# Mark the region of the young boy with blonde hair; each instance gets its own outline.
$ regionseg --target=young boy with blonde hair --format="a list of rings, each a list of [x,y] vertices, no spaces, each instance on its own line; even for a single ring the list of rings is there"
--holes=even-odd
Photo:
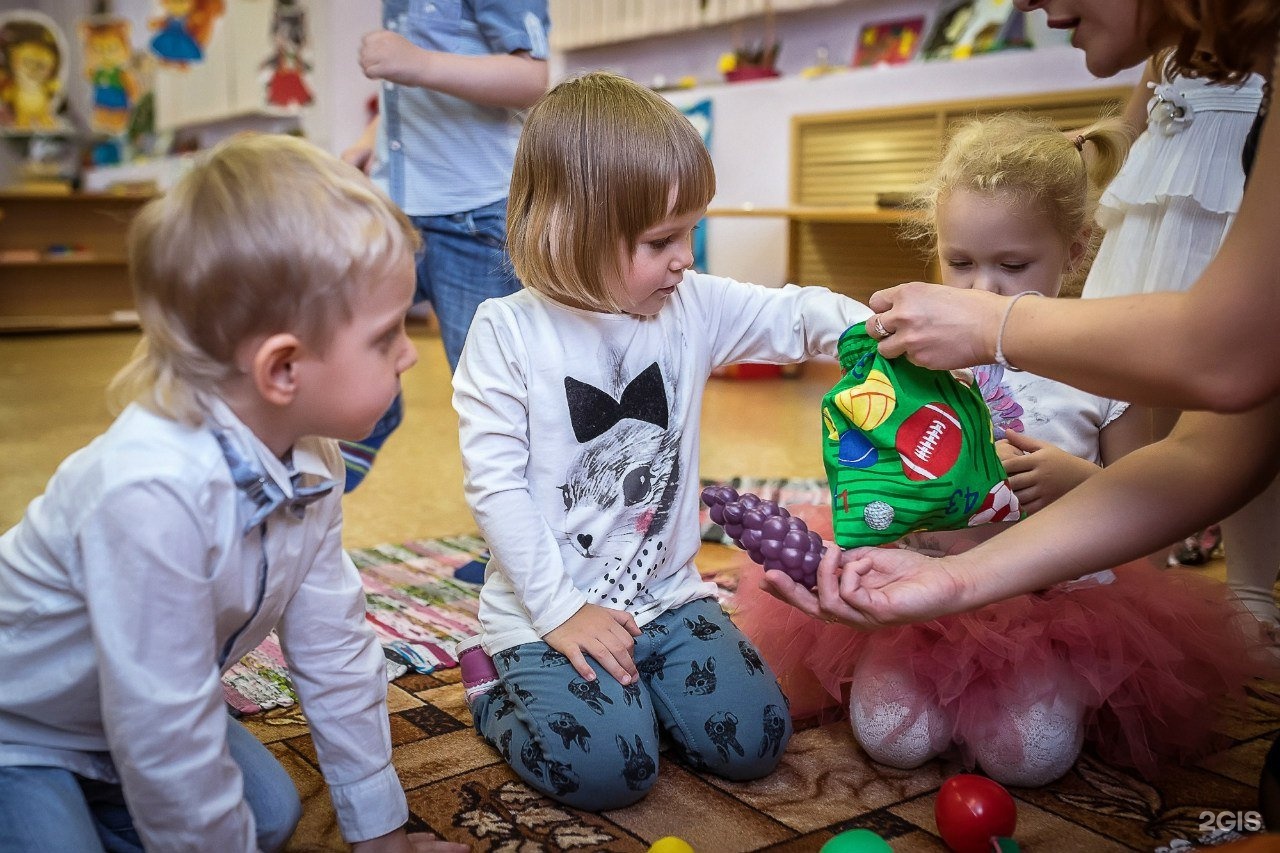
[[[163,196],[144,207],[131,227],[129,249],[134,291],[144,333],[137,352],[112,385],[123,411],[104,434],[65,461],[19,523],[0,540],[0,850],[274,850],[286,844],[301,813],[288,773],[226,710],[219,676],[276,628],[306,713],[343,835],[359,850],[409,850],[406,800],[392,764],[383,656],[365,621],[361,582],[341,543],[341,457],[332,438],[357,438],[366,434],[399,390],[399,376],[417,361],[402,324],[413,292],[416,233],[404,217],[355,170],[300,139],[248,135],[219,145]]]

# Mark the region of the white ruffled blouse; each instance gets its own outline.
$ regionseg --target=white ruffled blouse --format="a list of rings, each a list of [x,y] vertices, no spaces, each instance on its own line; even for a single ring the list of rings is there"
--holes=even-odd
[[[1086,297],[1187,289],[1201,274],[1218,249],[1241,203],[1245,178],[1240,156],[1263,97],[1263,79],[1254,73],[1239,85],[1218,85],[1198,78],[1176,77],[1167,83],[1153,84],[1147,129],[1135,142],[1123,166],[1101,197],[1096,220],[1106,232],[1083,291]]]

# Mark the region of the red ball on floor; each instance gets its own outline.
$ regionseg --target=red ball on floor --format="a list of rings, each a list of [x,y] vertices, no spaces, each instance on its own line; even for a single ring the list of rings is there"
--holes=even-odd
[[[1016,825],[1016,807],[1012,797],[1004,787],[988,777],[971,774],[960,774],[947,779],[940,788],[935,805],[935,818],[942,840],[956,853],[985,853],[992,850],[992,838],[1012,836]]]

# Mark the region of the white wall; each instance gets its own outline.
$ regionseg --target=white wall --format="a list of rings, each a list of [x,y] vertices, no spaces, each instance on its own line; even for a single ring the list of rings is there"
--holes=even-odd
[[[365,77],[358,64],[359,39],[366,33],[381,28],[381,4],[375,0],[312,0],[308,4],[315,69],[313,75],[317,100],[316,108],[304,114],[303,127],[308,138],[337,155],[357,139],[369,120],[365,104],[377,91],[377,85]]]
[[[802,69],[815,64],[822,48],[833,65],[850,65],[858,33],[865,24],[923,14],[930,22],[939,4],[934,0],[858,0],[835,6],[777,16],[776,30],[781,46],[778,64],[782,79],[734,84],[712,82],[694,89],[668,92],[667,97],[681,107],[709,98],[713,104],[712,156],[717,169],[718,191],[712,207],[779,207],[789,204],[791,118],[798,115],[868,109],[942,101],[1134,84],[1140,76],[1137,69],[1108,80],[1096,80],[1084,67],[1082,54],[1066,45],[1064,35],[1045,29],[1043,12],[1028,15],[1028,33],[1042,48],[1011,51],[955,62],[910,63],[885,69],[854,69],[810,80],[798,76]],[[648,84],[659,76],[669,83],[687,74],[704,81],[717,81],[716,60],[738,40],[747,44],[764,36],[763,20],[712,28],[669,37],[577,50],[556,58],[553,68],[558,75],[604,67]],[[784,220],[723,217],[708,219],[708,271],[765,284],[782,284],[786,273],[786,226]]]
[[[669,95],[679,107],[710,97],[713,104],[712,156],[717,168],[718,192],[712,207],[777,207],[790,203],[790,120],[797,115],[870,109],[930,102],[1093,88],[1136,83],[1141,73],[1135,70],[1105,81],[1093,78],[1084,67],[1081,54],[1068,46],[1032,51],[1014,51],[957,62],[910,64],[883,70],[863,69],[812,80],[785,78],[781,80],[716,86]],[[708,272],[769,284],[784,282],[786,269],[786,226],[783,220],[724,217],[708,219]]]
[[[713,103],[713,153],[720,190],[712,206],[785,206],[789,200],[790,122],[795,115],[865,109],[938,101],[1078,89],[1136,82],[1137,70],[1106,81],[1095,80],[1083,66],[1081,53],[1062,45],[1062,35],[1044,30],[1042,12],[1029,16],[1029,31],[1037,42],[1055,45],[1031,51],[1012,51],[960,62],[914,63],[886,69],[857,69],[812,80],[801,79],[798,72],[816,62],[821,48],[834,65],[849,65],[858,33],[864,24],[916,15],[933,16],[938,0],[853,0],[838,5],[777,16],[780,80],[728,85],[717,83],[716,59],[738,41],[749,44],[764,37],[763,19],[664,37],[579,50],[552,58],[552,79],[581,70],[607,68],[649,84],[659,76],[670,82],[689,74],[708,84],[668,94],[681,107],[709,97]],[[359,70],[357,55],[361,35],[380,26],[380,3],[375,0],[308,0],[316,105],[303,113],[302,129],[317,144],[338,154],[355,140],[367,122],[366,101],[377,89]],[[786,264],[785,222],[720,217],[709,222],[708,265],[711,272],[767,283],[782,283]],[[75,39],[74,22],[88,4],[85,0],[40,0],[34,5],[57,19]],[[154,0],[115,0],[116,12],[134,20],[136,43],[146,43],[146,19],[154,13]],[[72,103],[83,116],[88,92],[78,67],[71,69]],[[19,6],[14,0],[0,0],[0,9]]]

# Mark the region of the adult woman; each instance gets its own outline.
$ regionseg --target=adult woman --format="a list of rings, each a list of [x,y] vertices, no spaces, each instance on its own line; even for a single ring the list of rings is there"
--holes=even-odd
[[[1022,299],[913,283],[876,294],[870,304],[879,314],[867,325],[881,337],[880,352],[937,368],[953,368],[997,361],[1058,379],[1095,393],[1151,405],[1213,410],[1230,414],[1188,413],[1169,438],[1131,455],[1034,516],[966,554],[932,560],[908,552],[864,549],[844,554],[839,568],[820,572],[817,598],[774,572],[766,579],[771,592],[808,612],[866,627],[923,619],[964,610],[1108,566],[1148,552],[1234,510],[1271,482],[1280,466],[1280,446],[1273,440],[1280,425],[1280,342],[1271,319],[1280,315],[1280,241],[1275,240],[1267,206],[1280,198],[1280,130],[1273,121],[1261,134],[1256,162],[1238,217],[1217,258],[1188,292],[1093,300]],[[1052,27],[1074,28],[1073,43],[1084,51],[1090,72],[1106,77],[1168,46],[1179,68],[1220,80],[1236,80],[1257,65],[1270,71],[1280,27],[1280,7],[1264,0],[1016,0],[1021,10],[1045,9]]]

